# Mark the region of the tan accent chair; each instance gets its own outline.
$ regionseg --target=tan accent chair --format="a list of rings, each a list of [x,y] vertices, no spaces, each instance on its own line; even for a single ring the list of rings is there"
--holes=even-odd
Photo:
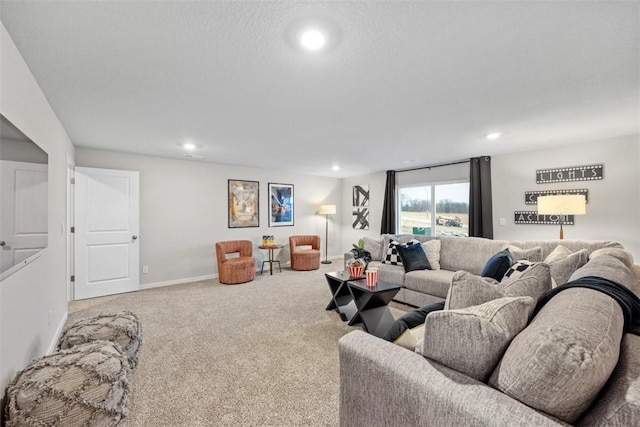
[[[289,237],[291,266],[292,270],[299,270],[303,271],[319,269],[321,256],[320,251],[320,236],[314,235],[298,235]],[[311,249],[298,249],[297,246],[311,246]]]
[[[252,255],[253,251],[253,245],[251,241],[245,240],[236,240],[230,241],[217,242],[215,245],[219,278],[219,282],[225,284],[238,284],[248,282],[254,280],[256,272],[256,262]],[[238,257],[227,258],[226,254],[239,253]]]

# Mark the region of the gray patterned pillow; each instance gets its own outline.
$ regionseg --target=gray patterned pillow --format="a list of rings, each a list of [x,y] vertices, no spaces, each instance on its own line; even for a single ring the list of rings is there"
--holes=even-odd
[[[514,261],[525,260],[533,262],[542,262],[542,247],[538,246],[528,249],[522,249],[518,247],[512,245],[508,245],[504,248],[508,248],[512,255]]]
[[[551,279],[549,265],[542,263],[536,263],[525,271],[522,275],[516,278],[508,278],[497,284],[490,284],[483,278],[464,271],[459,271],[454,274],[445,303],[445,309],[459,309],[481,304],[498,298],[509,297],[528,296],[532,298],[535,303],[546,292],[551,289]]]
[[[94,341],[52,354],[34,362],[17,374],[15,380],[7,387],[7,402],[6,413],[8,426],[34,426],[39,425],[80,426],[84,425],[101,426],[115,426],[126,416],[126,406],[129,390],[129,367],[127,358],[120,347],[113,343],[105,341]]]
[[[588,249],[583,249],[573,253],[563,259],[549,263],[551,274],[553,281],[553,287],[562,285],[568,282],[571,275],[577,270],[587,263],[588,255]]]
[[[511,341],[526,325],[533,309],[533,299],[529,297],[506,297],[463,309],[431,312],[427,317],[424,326],[424,335],[421,348],[416,350],[423,355],[480,381],[486,382]]]
[[[549,263],[562,260],[568,257],[572,252],[572,251],[562,245],[558,245],[544,260],[545,263]]]
[[[440,257],[441,243],[439,239],[434,239],[422,243],[422,246],[426,255],[432,270],[440,270]]]
[[[381,261],[383,254],[383,240],[381,239],[378,240],[367,237],[363,238],[364,245],[364,249],[370,253],[373,261]]]

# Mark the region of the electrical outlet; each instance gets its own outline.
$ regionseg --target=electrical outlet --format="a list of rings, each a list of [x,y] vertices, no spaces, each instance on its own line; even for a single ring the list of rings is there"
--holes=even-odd
[[[49,310],[48,313],[48,325],[50,328],[52,321],[52,310]]]
[[[506,224],[506,219],[504,218],[500,218],[499,221],[499,225],[501,226],[505,226]]]
[[[149,269],[148,266],[144,265],[146,266],[142,266],[142,273],[145,274],[149,273]]]

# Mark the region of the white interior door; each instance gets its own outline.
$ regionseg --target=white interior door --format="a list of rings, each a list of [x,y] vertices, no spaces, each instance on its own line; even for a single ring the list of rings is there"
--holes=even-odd
[[[75,200],[74,216],[75,238],[75,282],[74,291],[75,299],[82,299],[139,290],[139,172],[129,171],[75,167]]]
[[[33,255],[47,246],[47,240],[48,216],[42,214],[47,211],[48,187],[47,182],[48,166],[44,164],[10,161],[2,160],[0,183],[3,187],[1,192],[2,196],[0,214],[2,218],[0,234],[0,262],[2,267],[0,271],[4,271]]]

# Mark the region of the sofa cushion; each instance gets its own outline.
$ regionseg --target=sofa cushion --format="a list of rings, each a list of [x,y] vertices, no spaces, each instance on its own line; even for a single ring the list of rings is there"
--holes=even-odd
[[[432,270],[440,270],[440,255],[441,243],[439,239],[436,239],[421,243],[429,262]]]
[[[629,252],[623,249],[619,248],[603,248],[593,251],[589,256],[589,260],[590,260],[599,256],[607,255],[619,259],[627,268],[631,269],[634,264],[634,260],[633,255]]]
[[[504,248],[505,242],[503,241],[472,237],[463,238],[459,237],[441,236],[440,264],[442,269],[453,271],[463,270],[475,274],[479,275],[490,257]]]
[[[600,277],[612,281],[630,288],[636,279],[633,272],[625,266],[624,262],[614,256],[608,255],[600,255],[592,259],[583,266],[574,272],[568,280],[571,281],[590,276]]]
[[[396,320],[382,338],[393,343],[414,351],[416,343],[422,336],[425,319],[429,313],[438,310],[442,310],[444,306],[444,302],[431,304],[416,309],[406,313]]]
[[[534,248],[523,249],[517,246],[512,245],[508,245],[504,248],[510,251],[514,261],[525,260],[533,262],[542,262],[542,249],[540,246],[532,247]]]
[[[562,260],[568,257],[572,252],[571,250],[566,247],[562,245],[557,245],[553,250],[544,260],[545,263],[549,263]]]
[[[590,426],[596,425],[603,426],[628,426],[637,425],[640,418],[640,359],[638,355],[640,351],[640,335],[624,334],[622,341],[619,360],[609,380],[599,397],[580,420],[579,425]]]
[[[513,258],[509,249],[504,249],[490,257],[482,271],[481,274],[482,277],[489,277],[495,279],[499,281],[502,279],[509,268],[513,263]]]
[[[402,260],[398,251],[397,247],[402,244],[409,245],[416,245],[420,246],[420,242],[416,240],[410,240],[409,242],[403,243],[395,240],[391,240],[388,245],[384,258],[382,261],[382,263],[393,265],[402,265]]]
[[[451,282],[455,272],[444,270],[419,270],[406,273],[404,280],[404,286],[409,289],[442,298],[446,298]]]
[[[6,422],[8,426],[43,426],[47,425],[72,426],[116,426],[126,414],[126,406],[129,390],[129,367],[126,355],[118,345],[105,341],[93,341],[51,354],[33,362],[20,372],[7,388]]]
[[[569,423],[574,423],[590,405],[606,382],[617,363],[624,322],[621,308],[611,297],[595,290],[583,288],[570,288],[554,296],[538,313],[529,325],[511,343],[489,381],[490,385],[525,404]]]
[[[410,244],[403,244],[396,246],[396,248],[401,259],[403,265],[406,272],[417,270],[424,270],[431,269],[429,262],[421,244]]]
[[[576,252],[569,254],[566,258],[553,261],[548,263],[550,267],[551,275],[553,282],[553,287],[562,285],[568,282],[571,275],[578,269],[587,263],[588,256],[588,252],[585,248]]]
[[[363,237],[364,250],[368,251],[371,255],[371,261],[382,261],[384,247],[382,238],[378,239],[374,239],[369,237]]]
[[[520,260],[515,262],[507,271],[502,279],[502,280],[509,279],[515,279],[520,277],[530,268],[536,264],[532,262],[524,260]]]
[[[100,340],[110,341],[119,345],[126,353],[128,358],[129,364],[132,369],[136,367],[142,342],[142,333],[140,321],[134,313],[127,311],[122,312],[102,314],[79,320],[72,324],[63,331],[59,340],[58,345],[58,349],[67,349],[79,344]]]
[[[533,308],[533,299],[529,297],[506,297],[463,309],[432,312],[426,317],[422,347],[415,350],[423,355],[478,380],[486,382],[511,341],[526,325]]]
[[[530,296],[536,304],[541,296],[551,288],[551,282],[549,266],[543,263],[536,263],[525,271],[521,276],[514,279],[509,278],[495,285],[488,282],[483,278],[460,270],[454,274],[446,301],[445,309],[458,309],[480,304],[495,299],[505,297]]]
[[[393,265],[376,261],[369,262],[368,268],[378,268],[379,280],[403,286],[406,274],[402,265]]]

